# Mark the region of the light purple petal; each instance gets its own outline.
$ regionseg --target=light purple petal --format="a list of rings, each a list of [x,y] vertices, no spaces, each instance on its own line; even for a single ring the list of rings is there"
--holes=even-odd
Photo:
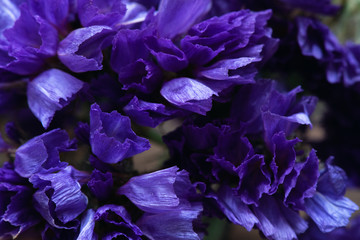
[[[204,84],[200,81],[194,79],[188,78],[176,78],[169,81],[164,84],[160,92],[163,97],[171,103],[181,108],[197,113],[204,115],[211,109],[212,105],[212,95],[218,95],[218,93],[209,87]]]
[[[176,194],[174,190],[174,185],[177,175],[176,171],[179,169],[176,167],[173,167],[157,171],[152,173],[146,174],[139,176],[133,177],[124,185],[117,192],[126,196],[138,207],[142,210],[147,212],[154,213],[164,212],[172,209],[176,209],[180,205],[180,200]]]
[[[76,240],[95,240],[96,238],[94,233],[95,223],[95,214],[94,210],[90,209],[83,214],[80,227],[80,232]]]
[[[44,72],[28,83],[27,95],[28,97],[28,103],[29,107],[33,113],[41,122],[45,129],[48,127],[56,111],[60,110],[67,105],[71,101],[74,96],[83,86],[83,82],[74,77],[69,74],[57,69],[51,69]]]
[[[151,239],[181,240],[201,240],[200,236],[194,231],[193,222],[199,215],[202,210],[202,206],[200,204],[196,204],[189,209],[183,209],[175,211],[170,211],[162,213],[156,214],[151,214],[145,213],[137,223],[137,224],[144,233],[147,236]]]
[[[222,187],[216,195],[215,199],[221,210],[230,221],[236,224],[240,225],[244,227],[249,231],[253,228],[254,225],[259,223],[259,220],[257,218],[245,203],[241,199],[241,198],[234,193],[231,188],[226,187]]]
[[[332,197],[324,195],[318,192],[311,198],[305,199],[305,211],[311,218],[322,232],[329,232],[339,227],[343,227],[347,225],[352,214],[354,212],[360,208],[357,205],[346,197],[341,197],[336,199]]]

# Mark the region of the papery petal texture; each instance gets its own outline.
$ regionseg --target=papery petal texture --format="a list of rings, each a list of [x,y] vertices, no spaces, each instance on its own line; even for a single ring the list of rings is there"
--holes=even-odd
[[[74,95],[81,90],[84,85],[84,83],[71,75],[60,70],[56,69],[51,69],[44,72],[32,80],[28,84],[27,91],[28,103],[29,107],[33,113],[41,122],[44,128],[48,127],[56,111],[60,110],[64,107],[69,104],[71,100],[76,96]]]
[[[39,188],[34,195],[34,205],[37,210],[50,225],[56,228],[73,229],[79,227],[79,222],[76,218],[86,209],[88,201],[87,197],[82,193],[80,184],[75,179],[71,177],[69,169],[64,169],[56,173],[45,174],[39,173],[31,176],[30,181],[34,186],[35,188]]]

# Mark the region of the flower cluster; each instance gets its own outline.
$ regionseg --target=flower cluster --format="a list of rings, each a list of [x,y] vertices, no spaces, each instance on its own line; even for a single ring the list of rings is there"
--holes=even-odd
[[[18,238],[29,235],[44,239],[132,239],[200,240],[207,236],[207,219],[222,218],[247,230],[258,229],[265,238],[279,240],[314,239],[326,236],[346,236],[359,225],[356,219],[349,231],[345,229],[351,215],[360,208],[345,195],[348,180],[344,171],[336,165],[325,146],[308,140],[304,133],[314,126],[310,118],[322,96],[309,96],[307,91],[317,91],[304,80],[303,87],[291,85],[291,74],[295,72],[305,79],[308,73],[302,73],[302,65],[293,71],[292,66],[300,59],[309,59],[318,69],[313,79],[324,84],[342,83],[341,88],[360,86],[360,47],[352,43],[342,45],[328,27],[315,18],[308,18],[306,14],[335,14],[340,8],[329,1],[287,0],[260,1],[162,0],[0,0],[0,101],[3,133],[0,137],[1,166],[0,171],[0,238]],[[169,153],[165,159],[153,159],[151,155],[144,157],[146,161],[155,161],[157,167],[141,171],[133,164],[138,154],[152,150],[157,145]],[[172,119],[176,129],[165,133],[160,129]]]

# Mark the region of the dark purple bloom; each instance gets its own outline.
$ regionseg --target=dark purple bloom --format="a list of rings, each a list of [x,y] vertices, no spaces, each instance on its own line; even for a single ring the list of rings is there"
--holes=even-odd
[[[301,17],[297,19],[298,29],[298,33],[297,40],[303,55],[313,57],[318,60],[326,67],[326,73],[328,82],[333,83],[338,83],[342,81],[343,77],[344,68],[346,67],[345,50],[336,37],[327,26],[323,24],[319,21],[314,19]]]
[[[219,17],[214,17],[197,24],[191,28],[186,36],[182,39],[181,44],[183,50],[189,58],[190,62],[199,65],[204,65],[216,57],[229,55],[234,52],[247,46],[257,44],[253,40],[255,32],[266,26],[259,26],[260,18],[268,19],[271,12],[263,12],[257,13],[246,10],[236,12],[232,12]]]
[[[42,18],[36,15],[34,16],[30,13],[26,4],[25,3],[20,6],[21,11],[21,15],[15,23],[13,27],[5,30],[3,34],[7,39],[0,44],[2,54],[0,54],[0,68],[22,75],[33,74],[41,70],[42,67],[46,58],[56,55],[56,51],[58,44],[58,34],[56,29],[52,25]]]
[[[279,185],[283,183],[286,176],[291,172],[294,167],[296,158],[296,152],[294,146],[300,141],[299,139],[287,140],[285,136],[284,132],[280,132],[273,135],[272,140],[273,144],[269,150],[273,153],[273,158],[270,164],[270,167],[274,176],[270,192],[273,193],[277,191]]]
[[[334,69],[334,71],[330,72],[328,70],[328,78],[332,75],[337,75],[341,74],[342,76],[343,82],[345,87],[350,87],[360,82],[360,77],[359,79],[360,71],[360,45],[349,42],[348,41],[344,47],[345,56],[343,60],[344,65],[344,69]],[[344,70],[341,72],[336,72],[336,70]]]
[[[17,19],[19,18],[20,14],[20,10],[15,2],[10,1],[6,0],[1,0],[0,6],[1,5],[0,13],[0,17],[2,20],[0,24],[0,41],[3,40],[5,40],[5,37],[3,35],[3,31],[7,29],[12,27]]]
[[[105,26],[96,25],[83,28],[77,29],[71,32],[65,39],[60,42],[59,47],[57,53],[59,58],[61,62],[67,66],[71,71],[76,72],[96,71],[102,69],[102,64],[103,56],[101,51],[106,47],[110,46],[112,39],[115,34],[111,27]]]
[[[184,38],[181,44],[190,60],[200,64],[204,64],[215,58],[217,61],[210,65],[199,69],[197,76],[209,79],[227,81],[239,84],[244,84],[252,82],[257,71],[255,67],[258,62],[265,61],[274,53],[277,48],[277,40],[271,37],[272,30],[266,27],[267,22],[271,15],[271,11],[253,12],[246,10],[230,13],[219,17],[215,17],[204,21],[195,26],[189,31],[189,35]]]
[[[357,216],[351,219],[349,226],[345,227],[338,228],[330,232],[326,233],[321,232],[317,226],[312,221],[312,223],[309,228],[305,233],[305,234],[301,236],[301,239],[306,240],[321,240],[325,239],[332,240],[353,239],[357,239],[360,238],[360,217],[358,216]]]
[[[32,200],[33,190],[26,180],[18,175],[14,170],[12,163],[5,163],[4,165],[0,170],[0,237],[9,237],[16,238],[17,235],[40,222],[40,216],[35,210],[32,205]]]
[[[124,85],[123,89],[135,89],[142,92],[149,93],[158,87],[162,81],[160,68],[150,60],[150,52],[146,47],[143,38],[148,34],[146,31],[136,30],[131,30],[123,29],[118,32],[113,39],[113,43],[111,59],[111,66],[119,74],[119,81]]]
[[[137,136],[131,129],[130,119],[115,111],[108,113],[104,113],[97,104],[92,104],[90,112],[90,143],[94,154],[101,160],[106,163],[117,163],[124,159],[147,150],[151,147],[147,139]]]
[[[34,173],[49,172],[53,172],[58,171],[66,167],[69,164],[60,161],[59,152],[64,151],[69,151],[74,150],[73,147],[74,147],[67,134],[64,130],[56,129],[49,132],[43,134],[39,136],[33,138],[27,142],[17,149],[14,162],[15,170],[20,176],[25,177],[31,177]]]
[[[303,90],[299,87],[298,87],[289,92],[282,93],[277,90],[278,87],[274,81],[262,80],[255,84],[243,86],[236,94],[232,105],[231,114],[231,119],[235,124],[239,124],[247,133],[254,134],[265,130],[265,140],[269,148],[272,149],[272,141],[271,139],[275,133],[282,131],[288,136],[299,124],[311,125],[309,117],[315,108],[318,99],[314,97],[303,97],[300,101],[296,101],[296,95]]]
[[[72,167],[68,167],[56,173],[38,173],[31,176],[29,180],[37,190],[34,195],[34,205],[37,210],[48,223],[55,228],[70,229],[75,229],[79,226],[80,222],[77,218],[86,208],[88,201],[87,197],[81,192],[81,186],[77,180],[72,177]]]
[[[91,192],[94,196],[100,200],[106,200],[110,195],[112,190],[113,184],[113,180],[112,175],[110,172],[104,173],[96,169],[92,172],[89,182],[87,184]]]
[[[27,90],[28,104],[30,109],[33,113],[41,122],[44,128],[48,127],[56,111],[60,110],[64,107],[69,104],[71,100],[76,96],[74,95],[81,90],[84,85],[84,83],[71,75],[60,70],[56,69],[51,69],[44,72],[29,82]]]

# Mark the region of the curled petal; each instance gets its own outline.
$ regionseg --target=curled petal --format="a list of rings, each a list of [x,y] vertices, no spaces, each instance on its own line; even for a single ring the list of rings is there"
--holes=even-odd
[[[90,112],[90,143],[94,154],[102,161],[106,163],[116,163],[121,161],[124,159],[149,149],[150,145],[147,139],[137,136],[131,129],[131,123],[129,118],[118,113],[119,112],[114,111],[110,113],[104,113],[97,104],[92,104]]]
[[[27,178],[36,173],[43,172],[52,172],[57,171],[68,165],[64,162],[60,162],[59,152],[71,150],[72,144],[69,140],[67,133],[63,130],[56,129],[49,132],[45,133],[30,140],[17,149],[14,163],[16,172],[21,176]]]
[[[28,83],[28,87],[27,92],[29,108],[33,113],[41,122],[45,129],[48,127],[56,111],[60,110],[68,104],[73,99],[75,94],[81,90],[83,86],[83,82],[74,77],[69,74],[57,69],[51,69],[44,72]]]
[[[212,95],[218,95],[218,93],[209,87],[204,84],[200,81],[194,79],[188,78],[176,78],[164,84],[160,92],[163,97],[171,103],[181,108],[197,113],[204,115],[211,109],[212,103]]]
[[[115,33],[110,27],[106,26],[100,26],[96,25],[88,27],[77,29],[70,33],[65,39],[60,42],[58,50],[58,56],[61,62],[67,66],[71,71],[76,72],[81,72],[101,70],[102,68],[102,64],[103,56],[101,51],[105,48],[109,46]]]

